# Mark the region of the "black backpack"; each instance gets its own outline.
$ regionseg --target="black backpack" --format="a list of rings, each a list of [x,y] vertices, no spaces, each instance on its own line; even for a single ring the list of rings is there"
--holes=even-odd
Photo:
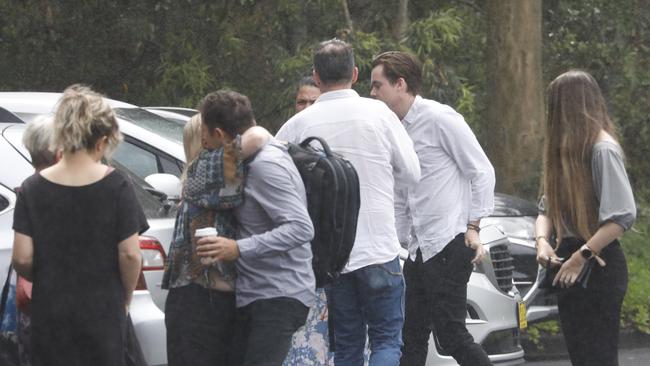
[[[288,143],[288,151],[300,173],[305,187],[307,199],[307,208],[315,230],[315,235],[311,245],[313,255],[312,266],[315,274],[317,287],[322,287],[338,276],[347,263],[355,240],[360,201],[359,181],[357,173],[351,163],[341,156],[332,152],[325,140],[318,137],[309,137],[299,144]],[[309,144],[313,141],[318,141],[324,150],[317,150]]]

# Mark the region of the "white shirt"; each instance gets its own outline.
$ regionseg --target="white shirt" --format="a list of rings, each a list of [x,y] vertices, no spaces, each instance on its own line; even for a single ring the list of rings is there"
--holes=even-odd
[[[352,89],[345,89],[328,92],[321,95],[313,105],[297,114],[284,124],[276,135],[276,139],[299,143],[309,136],[323,137],[332,149],[349,160],[355,168],[359,177],[361,202],[355,242],[349,260],[343,272],[349,272],[373,264],[384,263],[394,259],[398,255],[400,246],[395,228],[394,205],[394,187],[406,187],[416,184],[420,177],[420,166],[412,142],[398,118],[383,102],[361,97]]]
[[[492,213],[494,205],[495,174],[491,164],[464,118],[449,106],[417,96],[402,122],[413,141],[420,162],[421,178],[417,185],[409,189],[396,191],[396,224],[400,242],[408,244],[410,258],[415,260],[417,249],[421,250],[424,262],[438,253],[458,234],[466,231],[466,226],[469,221],[477,220]]]

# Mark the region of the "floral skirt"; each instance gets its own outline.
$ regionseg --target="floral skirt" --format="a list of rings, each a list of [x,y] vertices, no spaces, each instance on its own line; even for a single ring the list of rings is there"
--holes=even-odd
[[[316,301],[310,310],[305,326],[302,327],[294,333],[291,347],[284,362],[283,366],[334,366],[334,353],[329,351],[328,310],[325,289],[319,288],[316,291]],[[368,366],[369,352],[367,345],[364,354],[364,364]]]

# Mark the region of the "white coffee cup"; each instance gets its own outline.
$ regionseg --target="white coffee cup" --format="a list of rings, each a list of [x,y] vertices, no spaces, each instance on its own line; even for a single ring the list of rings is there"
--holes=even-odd
[[[218,234],[217,230],[213,227],[204,227],[206,228],[202,228],[196,229],[195,233],[195,237],[197,240],[204,237],[217,236]],[[212,257],[200,257],[200,260],[202,264],[207,265],[211,265],[219,261],[216,258]]]

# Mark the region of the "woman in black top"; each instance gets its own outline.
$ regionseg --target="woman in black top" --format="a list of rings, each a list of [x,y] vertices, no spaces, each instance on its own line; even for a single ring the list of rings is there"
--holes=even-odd
[[[98,94],[85,87],[75,86],[65,89],[54,119],[54,145],[63,152],[58,163],[28,178],[18,192],[13,225],[15,236],[13,250],[13,264],[20,275],[33,280],[32,319],[32,365],[124,365],[124,348],[127,310],[140,272],[141,259],[137,235],[148,228],[144,214],[136,199],[128,178],[104,165],[99,160],[119,143],[119,133],[115,116],[106,101]]]

